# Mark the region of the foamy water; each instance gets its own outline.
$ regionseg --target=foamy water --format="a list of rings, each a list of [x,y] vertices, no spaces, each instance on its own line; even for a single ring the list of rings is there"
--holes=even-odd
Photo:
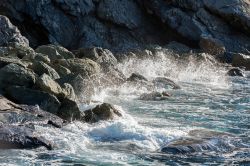
[[[60,129],[36,126],[37,132],[54,143],[55,149],[51,151],[46,150],[42,148],[33,150],[4,150],[0,151],[0,163],[8,165],[47,165],[51,164],[58,165],[75,165],[79,164],[86,165],[172,165],[177,164],[181,165],[222,164],[226,165],[231,164],[249,164],[250,150],[249,130],[250,112],[250,78],[230,78],[225,75],[226,71],[224,67],[216,65],[209,61],[198,62],[192,58],[185,62],[163,54],[159,52],[158,59],[150,60],[152,59],[140,60],[130,59],[118,65],[119,69],[128,77],[135,72],[140,73],[150,80],[160,76],[168,77],[173,80],[183,88],[177,90],[163,89],[172,95],[167,101],[144,101],[138,100],[139,95],[149,91],[142,87],[138,88],[127,84],[117,87],[109,87],[98,92],[93,96],[93,100],[103,102],[113,103],[122,113],[123,117],[110,121],[103,121],[93,124],[89,124],[78,122],[74,122]],[[235,140],[225,139],[220,145],[216,142],[211,143],[217,151],[197,153],[186,155],[174,155],[161,153],[160,150],[163,146],[172,141],[187,136],[188,132],[195,129],[208,129],[216,131],[228,132],[237,136]],[[80,105],[83,111],[94,106],[98,103],[94,103],[90,105]]]

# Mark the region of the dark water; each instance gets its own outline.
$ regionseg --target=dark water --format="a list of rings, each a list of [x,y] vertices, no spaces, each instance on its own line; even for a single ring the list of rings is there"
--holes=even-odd
[[[166,75],[166,72],[171,73],[167,76],[175,81],[183,88],[179,90],[166,89],[172,95],[168,100],[160,101],[142,101],[137,99],[139,95],[145,91],[145,89],[125,86],[98,92],[94,99],[104,101],[118,105],[123,111],[124,117],[113,121],[101,122],[92,125],[75,122],[65,127],[61,130],[48,128],[37,126],[37,133],[41,134],[56,144],[56,150],[48,151],[42,148],[34,150],[4,150],[0,151],[0,159],[1,165],[94,165],[250,165],[250,80],[249,76],[245,78],[236,77],[232,78],[225,76],[225,69],[221,67],[212,67],[207,64],[196,65],[191,63],[183,69],[173,62],[165,61],[156,62],[146,61],[138,63],[130,62],[121,65],[120,67],[128,76],[132,71],[137,71],[144,74],[147,78],[158,76]],[[190,153],[163,153],[160,149],[170,143],[181,138],[186,138],[189,132],[196,129],[216,131],[229,134],[233,136],[212,140],[213,150],[200,150]]]

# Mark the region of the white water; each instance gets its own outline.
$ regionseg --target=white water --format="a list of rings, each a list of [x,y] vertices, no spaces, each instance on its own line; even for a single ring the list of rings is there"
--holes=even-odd
[[[167,101],[144,101],[136,100],[141,93],[148,92],[144,87],[136,88],[132,86],[126,85],[118,87],[108,87],[97,93],[93,98],[94,101],[107,102],[118,105],[118,109],[122,111],[123,117],[110,121],[103,121],[93,124],[84,124],[80,122],[74,122],[66,126],[62,129],[58,129],[36,126],[38,135],[42,135],[55,144],[55,150],[49,151],[43,149],[29,150],[9,150],[0,152],[0,163],[19,165],[32,165],[35,163],[39,165],[45,164],[68,165],[78,164],[95,165],[158,165],[167,163],[161,161],[148,156],[154,155],[163,145],[178,138],[186,136],[189,131],[198,128],[207,128],[224,131],[233,132],[238,129],[240,134],[250,134],[248,127],[237,128],[249,122],[250,114],[249,79],[242,79],[243,83],[232,80],[225,76],[226,70],[224,67],[214,65],[209,61],[198,62],[191,58],[185,63],[174,59],[163,54],[159,53],[157,60],[140,60],[130,59],[117,67],[128,77],[131,73],[136,72],[141,74],[150,79],[160,76],[164,76],[173,80],[183,88],[179,90],[166,89],[173,96]],[[239,153],[234,152],[225,154],[218,154],[227,162],[231,162],[231,157]],[[173,163],[191,163],[180,156],[176,161],[173,157]],[[81,105],[83,110],[93,107],[96,103],[90,106],[88,105]],[[241,89],[247,88],[237,94],[232,91]],[[239,124],[234,121],[234,118],[242,119]],[[246,156],[249,156],[249,149],[246,149]]]

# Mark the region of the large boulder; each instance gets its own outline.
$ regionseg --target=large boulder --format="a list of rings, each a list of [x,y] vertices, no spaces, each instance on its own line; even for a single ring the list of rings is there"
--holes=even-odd
[[[240,54],[236,54],[233,56],[232,65],[236,67],[245,67],[246,70],[250,70],[250,56],[249,56],[242,54],[238,53]]]
[[[57,115],[63,119],[64,119],[70,122],[75,120],[82,121],[84,120],[84,113],[80,111],[80,109],[78,105],[75,101],[71,100],[72,99],[65,98],[62,102],[60,107],[57,113]]]
[[[22,63],[20,59],[14,58],[4,57],[0,57],[0,68],[1,68],[7,65],[12,63],[15,64],[22,66],[26,67],[24,66],[27,66],[23,63]]]
[[[200,46],[203,51],[210,54],[215,55],[222,55],[224,54],[226,50],[224,45],[220,40],[209,37],[202,37],[199,43]]]
[[[60,77],[58,73],[57,73],[55,69],[52,68],[52,67],[45,63],[41,61],[35,61],[30,67],[34,72],[40,76],[45,73],[46,74],[47,74],[53,79],[59,79]]]
[[[47,55],[48,55],[48,56],[51,60],[62,59],[67,59],[76,57],[74,55],[74,54],[67,50],[67,49],[60,46],[52,45],[41,45],[43,46],[39,46],[35,51],[38,53],[41,53]]]
[[[30,149],[34,148],[43,147],[47,148],[48,150],[52,150],[53,146],[52,143],[41,136],[37,136],[34,129],[23,126],[9,125],[1,125],[0,128],[0,149]]]
[[[34,72],[22,66],[13,63],[8,65],[0,69],[0,84],[1,88],[6,86],[13,85],[18,85],[23,86],[30,87],[35,84],[36,76]]]
[[[74,59],[60,59],[55,61],[54,63],[65,67],[69,69],[71,72],[82,75],[83,77],[88,78],[92,76],[98,75],[100,72],[100,66],[95,62],[94,61],[87,58],[81,59],[76,58]]]
[[[63,126],[64,121],[60,118],[48,112],[42,110],[38,105],[34,106],[30,105],[19,105],[15,103],[14,103],[2,96],[0,96],[0,123],[8,125],[15,124],[21,124],[19,125],[27,124],[46,125],[55,127],[59,128]]]
[[[76,55],[80,58],[88,58],[100,64],[104,69],[110,66],[115,66],[117,64],[117,60],[114,56],[112,52],[107,49],[105,49],[98,47],[92,47],[90,48],[82,48],[78,50]]]
[[[8,86],[10,87],[6,88],[6,96],[16,102],[20,104],[34,105],[38,105],[44,110],[54,114],[57,114],[57,112],[61,104],[60,102],[55,96],[48,93],[37,90],[34,90],[27,88],[19,86]]]
[[[12,24],[9,19],[5,16],[0,15],[0,46],[7,45],[9,44],[7,43],[14,42],[19,43],[23,45],[28,46],[29,44],[28,40],[23,36],[21,34],[17,27]]]
[[[39,78],[38,78],[36,83],[36,87],[40,89],[40,90],[48,93],[59,97],[60,96],[62,96],[62,90],[61,86],[48,75],[46,74],[41,75]]]
[[[93,123],[97,122],[101,120],[112,120],[116,117],[120,117],[122,116],[121,112],[112,105],[107,103],[102,103],[104,104],[97,105],[95,108],[84,111],[85,115],[84,118],[86,122]]]

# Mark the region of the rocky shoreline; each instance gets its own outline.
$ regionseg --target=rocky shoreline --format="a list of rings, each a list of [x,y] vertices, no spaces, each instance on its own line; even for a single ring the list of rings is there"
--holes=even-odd
[[[237,6],[248,10],[244,13],[237,15],[230,13],[232,9],[225,10],[219,8],[224,2],[212,5],[207,1],[199,3],[184,3],[172,0],[168,10],[167,5],[159,6],[164,1],[136,1],[136,5],[134,1],[121,1],[125,6],[134,10],[131,14],[118,18],[116,12],[121,4],[105,1],[95,1],[99,4],[97,16],[103,19],[132,30],[143,24],[139,17],[146,17],[134,6],[142,5],[147,12],[157,16],[165,24],[176,30],[179,35],[194,42],[198,47],[192,48],[177,42],[171,42],[164,46],[151,45],[146,48],[129,47],[132,41],[125,41],[124,48],[111,49],[112,42],[99,44],[110,49],[110,50],[95,46],[98,39],[91,43],[82,40],[83,44],[73,43],[78,49],[70,51],[61,45],[72,48],[69,38],[63,39],[64,33],[68,33],[68,29],[61,29],[57,33],[54,26],[48,27],[49,39],[50,44],[40,45],[39,41],[34,42],[34,36],[28,35],[29,41],[6,16],[0,15],[0,122],[0,148],[36,148],[42,146],[48,149],[53,149],[53,145],[42,137],[34,135],[34,124],[39,125],[59,128],[73,121],[80,121],[84,123],[93,123],[103,120],[110,120],[121,117],[122,113],[112,105],[107,103],[102,103],[91,109],[82,112],[79,105],[83,103],[88,104],[98,88],[117,86],[124,84],[130,84],[136,87],[145,87],[150,92],[138,97],[142,100],[167,100],[171,95],[167,93],[153,91],[158,86],[168,86],[174,89],[182,88],[166,77],[149,80],[136,72],[127,78],[117,67],[117,63],[129,58],[157,58],[157,53],[162,52],[176,59],[183,61],[193,55],[196,61],[210,61],[215,65],[221,65],[228,66],[228,76],[244,76],[244,70],[250,70],[250,42],[249,31],[250,27],[249,10],[243,5]],[[15,1],[4,1],[0,9],[6,11],[7,15],[16,17],[10,14],[9,7]],[[59,11],[67,9],[70,15],[80,17],[69,8],[64,8],[64,1],[55,1],[61,5],[56,17],[60,17]],[[47,26],[53,20],[48,19],[44,22],[42,13],[40,26]],[[236,33],[229,25],[238,28],[238,24],[242,25],[242,32]],[[80,12],[91,12],[92,1],[88,4],[90,8]],[[118,7],[111,11],[111,15],[106,14],[112,6]],[[229,21],[232,17],[236,19],[227,25],[223,20]],[[29,39],[36,49],[30,47]],[[63,23],[68,19],[64,18],[59,24]],[[15,7],[18,12],[24,9]],[[128,52],[123,51],[129,46]],[[67,34],[72,38],[74,34]],[[107,39],[100,39],[101,43]],[[231,62],[231,64],[224,64],[224,62]],[[215,18],[214,14],[221,17]],[[124,44],[119,40],[119,45]],[[124,50],[120,52],[115,49]],[[231,43],[234,47],[230,47]]]

